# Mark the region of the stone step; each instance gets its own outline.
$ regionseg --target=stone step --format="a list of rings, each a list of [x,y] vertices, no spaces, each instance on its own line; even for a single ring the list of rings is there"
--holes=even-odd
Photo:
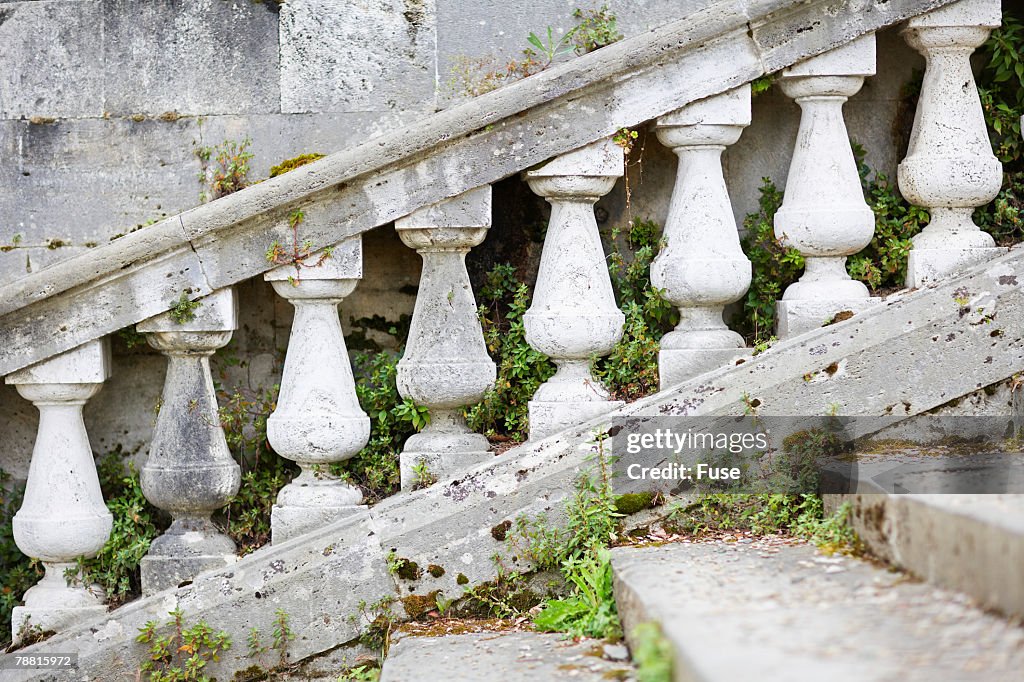
[[[1024,494],[887,494],[874,483],[861,479],[858,494],[845,496],[826,496],[826,505],[832,510],[845,501],[851,502],[851,524],[872,553],[936,585],[964,592],[985,606],[1024,619]]]
[[[628,654],[622,645],[605,645],[601,640],[585,640],[574,642],[560,634],[529,632],[493,632],[489,631],[441,636],[407,636],[394,642],[382,669],[380,682],[422,682],[430,680],[444,680],[448,682],[537,682],[545,680],[568,679],[590,682],[634,679],[632,665],[626,660],[608,660],[605,656],[606,646],[617,659]]]
[[[952,680],[965,681],[1024,680],[1024,628],[977,608],[967,597],[937,588],[856,558],[821,556],[812,546],[758,540],[748,544],[721,542],[672,544],[658,547],[622,548],[613,551],[616,596],[627,639],[638,623],[657,621],[675,651],[674,680],[733,682],[737,680],[841,682]]]

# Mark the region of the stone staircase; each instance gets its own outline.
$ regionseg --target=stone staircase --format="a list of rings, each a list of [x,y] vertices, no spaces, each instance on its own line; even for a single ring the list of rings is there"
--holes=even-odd
[[[755,410],[764,415],[887,415],[894,421],[910,419],[1010,379],[1024,368],[1024,254],[995,248],[969,219],[972,209],[992,199],[999,185],[967,56],[999,21],[999,4],[982,0],[761,1],[712,3],[687,19],[627,40],[181,215],[0,287],[0,372],[42,415],[24,501],[13,525],[19,548],[43,561],[47,574],[15,612],[15,637],[25,622],[57,633],[23,652],[78,652],[77,672],[18,672],[12,679],[133,679],[145,648],[133,639],[141,626],[178,608],[243,642],[252,626],[269,632],[275,609],[287,611],[296,637],[287,650],[290,662],[342,655],[366,628],[359,611],[388,596],[398,617],[416,617],[424,600],[496,579],[498,564],[529,571],[530,562],[495,529],[523,515],[560,520],[565,497],[612,420],[635,424],[671,415],[707,419]],[[144,597],[110,612],[95,595],[63,578],[77,557],[96,553],[111,532],[80,410],[111,373],[106,335],[133,324],[168,358],[168,374],[142,483],[147,498],[175,519],[142,562]],[[592,207],[622,174],[624,150],[612,140],[617,130],[654,119],[659,139],[681,157],[662,250],[651,275],[684,319],[661,343],[661,392],[628,405],[613,402],[588,371],[591,356],[607,354],[622,334]],[[419,252],[425,265],[399,381],[400,393],[431,409],[431,425],[407,443],[401,460],[403,492],[367,509],[358,488],[317,474],[321,466],[353,457],[367,442],[370,422],[359,406],[336,308],[362,277],[361,233],[393,221],[404,243]],[[559,372],[530,401],[531,441],[496,458],[460,416],[494,382],[463,257],[491,226],[490,183],[523,171],[526,183],[553,206],[533,302],[525,318],[528,342],[556,362]],[[295,309],[280,397],[268,424],[269,444],[303,470],[276,500],[272,544],[242,558],[209,518],[239,487],[239,473],[221,431],[208,360],[238,326],[234,285],[261,274]],[[874,70],[874,30],[904,21],[909,41],[929,58],[916,129],[899,181],[907,197],[932,211],[933,221],[915,242],[908,291],[879,300],[846,274],[844,261],[870,241],[874,217],[863,201],[841,105]],[[750,80],[776,71],[804,112],[777,232],[807,257],[807,271],[780,301],[782,342],[755,356],[722,321],[722,307],[742,296],[750,281],[721,172],[720,155],[750,121]],[[919,527],[900,502],[885,502],[891,531],[878,541],[897,562],[958,589],[970,589],[923,567],[904,543]],[[668,615],[629,608],[625,591],[636,563],[625,549],[616,558],[620,605],[629,620],[669,621]],[[705,564],[712,583],[717,556],[691,548],[663,548],[666,564]],[[813,560],[799,547],[769,562],[741,567],[752,577]],[[225,653],[209,672],[225,678],[253,664],[241,645]],[[441,569],[399,576],[388,569],[395,558]],[[425,465],[441,482],[414,492],[412,471]],[[734,668],[708,668],[694,679],[744,679]],[[296,256],[288,262],[266,257],[270,246],[294,243]],[[807,608],[802,593],[777,598],[786,609]],[[754,610],[753,595],[736,593],[736,612]],[[835,588],[852,600],[860,585],[842,578]],[[924,601],[920,593],[889,589],[895,600]],[[985,603],[1017,603],[1000,587]],[[868,568],[850,566],[849,574],[870,582]],[[1020,583],[1020,571],[1009,570],[1000,584]],[[864,520],[873,502],[856,500]],[[673,638],[682,661],[692,654]],[[847,320],[820,326],[843,311]]]

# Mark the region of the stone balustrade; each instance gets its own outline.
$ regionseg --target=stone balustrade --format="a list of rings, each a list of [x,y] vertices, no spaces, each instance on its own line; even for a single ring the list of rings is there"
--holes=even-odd
[[[363,510],[361,490],[331,474],[329,466],[355,456],[367,443],[370,435],[370,422],[357,401],[353,373],[341,328],[338,306],[355,289],[362,274],[362,239],[356,236],[339,244],[329,252],[312,254],[301,263],[283,265],[263,275],[277,294],[291,303],[295,313],[292,323],[277,405],[267,422],[267,439],[276,453],[299,464],[300,474],[280,491],[272,513],[272,542],[283,541]]]
[[[147,334],[148,343],[168,358],[167,372],[148,457],[141,471],[141,487],[148,501],[156,507],[170,513],[173,523],[161,536],[155,539],[141,565],[143,591],[147,594],[178,586],[190,580],[201,571],[221,568],[236,560],[235,543],[215,525],[211,518],[212,513],[225,505],[239,489],[240,469],[229,451],[222,426],[209,361],[214,352],[228,343],[237,324],[237,301],[233,290],[228,287],[198,300],[199,306],[186,315],[172,311],[156,316],[137,325],[137,331]]]
[[[331,473],[330,467],[356,456],[368,443],[371,424],[359,403],[338,310],[362,277],[362,238],[357,235],[293,264],[278,265],[263,276],[295,309],[278,400],[267,422],[267,440],[279,455],[297,463],[301,473],[280,491],[272,515],[272,542],[286,541],[366,510],[360,489]],[[212,287],[193,310],[167,311],[136,325],[167,359],[167,376],[141,483],[147,499],[174,519],[142,561],[143,590],[152,593],[186,584],[202,571],[222,568],[235,561],[236,545],[210,518],[238,492],[241,471],[226,444],[209,364],[210,356],[227,344],[239,322],[233,289]],[[492,223],[491,186],[484,185],[398,218],[394,225],[402,241],[422,257],[422,272],[408,340],[397,370],[397,390],[429,413],[429,425],[406,441],[400,456],[401,487],[410,491],[492,458],[487,438],[468,429],[463,413],[495,385],[496,369],[486,347],[466,263],[467,254],[484,240]],[[531,442],[601,416],[623,405],[592,375],[590,362],[611,352],[623,335],[624,316],[615,299],[593,207],[623,175],[624,150],[606,137],[525,170],[521,178],[552,207],[530,308],[523,317],[527,343],[553,360],[558,371],[538,389],[529,404]],[[741,248],[721,158],[751,122],[751,86],[732,88],[658,116],[653,127],[658,139],[679,157],[661,251],[651,266],[651,281],[680,312],[680,323],[660,341],[659,364],[663,389],[749,355],[743,339],[723,322],[723,308],[742,299],[751,282],[751,263]],[[875,217],[865,202],[842,108],[875,70],[875,35],[868,33],[844,45],[784,68],[779,87],[800,106],[801,117],[782,206],[774,218],[776,238],[804,254],[806,270],[778,302],[778,335],[786,338],[818,327],[842,311],[857,313],[877,304],[864,285],[847,275],[845,261],[871,242]],[[906,198],[931,210],[931,224],[914,239],[907,284],[916,287],[1001,252],[971,220],[971,212],[998,193],[1002,171],[991,151],[968,57],[999,22],[999,3],[992,0],[962,0],[907,21],[903,35],[928,61],[908,155],[899,166],[899,184]],[[14,615],[15,636],[25,626],[59,630],[104,612],[103,595],[74,577],[76,560],[98,553],[111,532],[81,411],[111,373],[106,342],[93,340],[75,349],[9,374],[5,381],[38,407],[40,419],[23,505],[14,519],[15,540],[22,551],[43,561],[46,576],[27,593]]]
[[[531,347],[549,356],[557,366],[556,374],[539,387],[529,405],[530,440],[536,440],[621,406],[623,402],[610,400],[608,392],[592,375],[589,366],[592,357],[608,354],[621,337],[624,316],[616,304],[594,213],[594,202],[610,191],[623,173],[624,151],[611,140],[603,140],[564,155],[524,174],[532,190],[551,204],[551,215],[542,253],[532,304],[524,316],[526,338]]]
[[[397,221],[395,227],[404,243],[418,252],[423,262],[418,293],[405,352],[397,367],[397,383],[400,394],[429,409],[429,423],[425,429],[407,440],[399,458],[402,489],[420,487],[491,457],[487,438],[468,429],[462,410],[480,400],[495,381],[496,368],[487,351],[465,260],[470,249],[483,241],[491,224],[491,187],[486,185],[440,203],[425,207]]]
[[[721,164],[721,156],[726,147],[736,142],[751,119],[751,90],[748,84],[728,92],[697,102],[658,119],[656,129],[659,140],[677,154],[679,162],[663,238],[664,246],[651,267],[651,284],[663,290],[665,298],[680,309],[680,321],[675,330],[662,336],[659,354],[660,386],[664,388],[681,382],[747,354],[742,337],[726,327],[722,317],[724,306],[736,301],[746,293],[751,280],[751,263],[742,251]]]
[[[843,103],[860,90],[865,77],[875,73],[875,37],[869,33],[841,47],[791,66],[782,72],[780,82],[783,92],[796,101],[801,109],[801,119],[788,176],[783,204],[775,216],[775,235],[784,245],[798,249],[805,258],[805,270],[799,281],[788,286],[777,306],[777,334],[783,338],[819,327],[842,311],[856,313],[877,302],[863,283],[852,279],[846,271],[846,259],[869,244],[874,232],[874,215],[864,198],[857,167],[842,112]]]
[[[909,258],[906,286],[917,287],[941,279],[967,266],[990,259],[1005,251],[996,247],[992,237],[979,229],[972,219],[973,210],[997,197],[1002,181],[1002,166],[993,154],[970,62],[971,53],[986,40],[991,29],[1001,24],[1000,0],[961,0],[955,3],[909,20],[903,33],[908,43],[926,58],[926,67],[907,155],[898,168],[899,189],[909,201],[929,209],[931,220],[922,232],[912,239],[913,245]]]
[[[104,503],[91,446],[83,419],[83,405],[101,389],[111,370],[109,345],[104,340],[92,342],[7,376],[4,380],[38,408],[40,418],[23,501],[13,520],[14,539],[21,552],[42,561],[45,571],[44,578],[23,595],[24,606],[15,607],[12,617],[12,635],[15,642],[31,632],[58,631],[106,612],[101,591],[65,574],[78,574],[77,559],[94,557],[108,540],[112,526],[112,516]]]

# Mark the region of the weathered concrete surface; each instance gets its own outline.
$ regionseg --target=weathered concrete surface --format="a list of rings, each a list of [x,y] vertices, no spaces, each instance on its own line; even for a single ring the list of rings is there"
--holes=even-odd
[[[674,680],[692,682],[751,680],[920,681],[1018,679],[1024,666],[1024,628],[984,612],[963,597],[919,583],[908,582],[904,576],[854,558],[820,556],[808,545],[780,546],[755,541],[750,544],[717,542],[614,549],[612,555],[616,599],[627,637],[638,623],[656,621],[675,649]]]
[[[610,679],[623,680],[633,679],[631,663],[610,661],[602,658],[602,640],[568,640],[561,634],[529,632],[481,632],[440,636],[403,636],[393,642],[381,672],[380,682],[419,682],[429,680],[446,680],[450,682],[530,682],[568,678],[585,682],[603,682]]]
[[[490,183],[516,171],[698,99],[735,86],[762,73],[765,67],[777,68],[833,47],[848,39],[944,3],[940,0],[902,0],[865,8],[844,5],[833,12],[823,30],[803,30],[818,6],[802,4],[795,12],[766,16],[786,3],[746,8],[723,2],[646,35],[624,41],[429,118],[399,134],[366,143],[156,225],[35,274],[0,288],[4,335],[0,371],[8,372],[166,309],[166,302],[136,300],[141,317],[115,304],[125,293],[109,295],[152,262],[156,254],[178,251],[184,262],[176,267],[155,267],[162,291],[196,285],[198,296],[268,270],[264,255],[268,243],[285,236],[287,213],[301,205],[308,214],[319,210],[332,217],[334,227],[305,234],[316,249],[485,182]],[[144,300],[154,284],[144,275],[133,290]],[[43,300],[76,286],[76,293],[61,299],[59,310]],[[206,281],[204,288],[183,275],[201,265]],[[60,332],[69,317],[77,321],[73,328]],[[110,301],[102,310],[92,309],[96,300]],[[745,28],[750,20],[758,25],[750,35]],[[709,71],[707,64],[718,64],[721,70]]]
[[[281,7],[281,110],[285,113],[348,110],[355,106],[362,110],[401,109],[430,112],[434,111],[436,37],[435,2],[431,0],[368,0],[355,5],[344,0],[292,0]]]
[[[271,605],[290,612],[298,635],[295,657],[306,657],[355,638],[356,627],[339,624],[361,598],[371,603],[385,594],[431,598],[435,591],[454,599],[470,586],[494,579],[497,571],[494,555],[506,569],[529,569],[521,544],[509,539],[505,521],[545,514],[552,523],[560,521],[575,478],[593,456],[593,433],[606,428],[608,417],[514,450],[429,489],[389,497],[358,518],[342,522],[283,544],[258,550],[224,571],[200,575],[187,587],[146,598],[38,646],[81,652],[85,673],[107,673],[115,656],[128,661],[137,660],[142,651],[120,637],[178,604],[193,618],[204,617],[212,626],[225,629],[238,641],[244,641],[252,605],[271,591]],[[913,416],[975,389],[975,382],[994,383],[1024,368],[1020,338],[1024,337],[1024,294],[1013,279],[1024,282],[1024,252],[1015,252],[943,286],[914,291],[891,305],[772,348],[741,365],[724,369],[622,408],[620,417],[683,414],[744,414],[743,392],[763,402],[762,414],[824,414],[831,411],[829,403],[849,388],[858,399],[843,401],[841,414],[883,414],[890,400],[900,407],[892,411],[894,417]],[[950,347],[973,359],[979,355],[972,343],[1014,344],[992,353],[999,360],[966,369],[958,352],[931,353],[928,365],[905,362],[935,335],[954,334]],[[953,290],[990,291],[984,306],[998,316],[990,325],[977,325],[953,303]],[[409,579],[388,576],[386,556],[393,554],[417,565]],[[827,379],[816,378],[814,362],[835,363],[842,368]],[[887,353],[916,368],[907,378],[884,360]],[[223,671],[251,664],[238,650],[225,659]],[[395,606],[400,614],[417,611],[414,599]],[[1002,337],[991,337],[992,323],[1004,332]],[[437,577],[428,570],[431,565],[444,569]],[[903,405],[904,391],[914,398]]]
[[[1024,617],[1024,497],[1011,494],[968,495],[964,494],[888,494],[865,479],[858,488],[858,494],[846,496],[826,496],[828,508],[835,508],[843,502],[850,502],[852,509],[851,521],[854,528],[873,553],[936,585],[964,592],[985,606],[1012,616]]]

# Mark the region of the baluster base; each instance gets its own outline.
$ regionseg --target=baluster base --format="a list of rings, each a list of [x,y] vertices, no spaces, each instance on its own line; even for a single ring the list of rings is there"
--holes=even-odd
[[[489,450],[490,443],[483,435],[467,431],[463,433],[433,433],[426,431],[409,437],[400,456],[401,490],[411,490],[426,486],[433,482],[429,479],[443,480],[450,475],[488,460],[494,457],[494,453]],[[424,468],[429,477],[426,481],[417,468]]]
[[[993,259],[1006,253],[1008,249],[1004,247],[985,247],[979,248],[947,249],[912,249],[909,255],[906,283],[907,288],[919,288],[928,284],[939,282],[970,267]]]
[[[271,544],[283,542],[349,517],[366,511],[368,506],[360,504],[364,497],[359,489],[338,478],[317,470],[311,465],[300,463],[302,470],[299,476],[281,490],[271,513]]]
[[[140,565],[143,594],[147,596],[166,589],[173,589],[189,582],[201,572],[221,569],[237,561],[234,542],[219,531],[210,519],[180,518],[175,520],[167,531],[153,542],[147,555],[142,560]]]
[[[663,390],[720,367],[734,365],[737,360],[749,358],[752,352],[751,348],[733,347],[732,348],[676,349],[664,349],[659,351],[659,389]]]
[[[874,297],[846,300],[781,300],[776,303],[776,335],[782,339],[822,327],[840,313],[847,312],[856,315],[872,308],[881,303],[881,298]]]
[[[536,441],[573,426],[579,425],[620,408],[626,404],[622,401],[598,400],[586,402],[556,402],[531,400],[528,404],[530,429],[529,436],[529,441]]]
[[[105,615],[109,609],[103,604],[103,594],[98,586],[86,587],[81,584],[70,586],[64,574],[66,570],[78,570],[75,563],[47,563],[45,576],[24,594],[25,605],[16,607],[12,610],[12,640],[16,645],[23,637],[44,633],[61,632],[76,624]]]

